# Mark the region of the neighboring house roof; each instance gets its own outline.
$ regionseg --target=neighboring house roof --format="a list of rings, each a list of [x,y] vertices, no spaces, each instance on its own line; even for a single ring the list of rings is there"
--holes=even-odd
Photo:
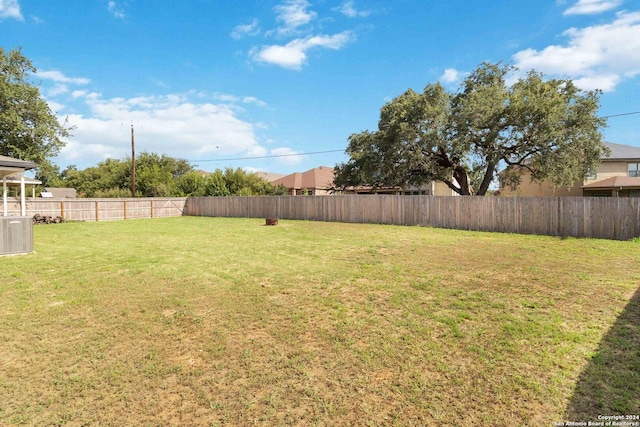
[[[608,142],[604,142],[604,145],[611,151],[610,156],[602,159],[604,161],[612,161],[635,160],[640,160],[640,147],[633,146],[613,143]]]
[[[40,195],[43,197],[66,198],[77,198],[77,193],[76,189],[72,188],[59,188],[45,187],[43,194]],[[51,194],[51,196],[44,194],[45,193]]]
[[[640,177],[616,176],[612,177],[598,181],[592,183],[581,187],[588,190],[591,189],[598,189],[625,188],[632,188],[636,187],[640,188]]]
[[[334,174],[334,170],[332,167],[320,166],[302,173],[298,172],[288,175],[271,182],[274,185],[279,185],[281,184],[290,189],[329,189],[333,187]]]
[[[268,172],[262,172],[260,171],[258,172],[253,173],[261,178],[262,178],[271,183],[273,183],[273,181],[277,180],[285,176],[285,174],[272,173]]]

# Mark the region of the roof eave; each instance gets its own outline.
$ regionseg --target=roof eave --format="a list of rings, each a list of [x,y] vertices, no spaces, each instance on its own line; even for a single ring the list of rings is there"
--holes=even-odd
[[[29,170],[34,169],[38,166],[35,163],[26,161],[18,160],[2,160],[0,163],[0,168],[14,168],[18,170],[18,171],[23,170]]]

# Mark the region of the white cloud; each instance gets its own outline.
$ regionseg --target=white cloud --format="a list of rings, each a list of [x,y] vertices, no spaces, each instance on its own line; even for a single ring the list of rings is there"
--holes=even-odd
[[[103,99],[100,94],[75,91],[71,93],[78,100],[82,100],[89,108],[89,114],[72,114],[67,116],[69,125],[76,126],[72,136],[58,157],[59,162],[76,163],[82,167],[94,165],[108,157],[123,158],[128,155],[130,148],[130,123],[135,125],[136,150],[161,153],[190,160],[202,159],[215,155],[263,155],[267,151],[259,144],[254,131],[254,125],[238,117],[234,105],[192,102],[189,94],[172,94],[160,96]]]
[[[546,74],[572,78],[575,81],[580,83],[582,89],[601,89],[605,91],[611,91],[623,80],[640,74],[640,12],[619,12],[611,23],[596,25],[580,29],[572,28],[564,32],[569,41],[564,45],[552,45],[541,50],[527,49],[513,55],[514,64],[522,71],[533,69]]]
[[[228,94],[222,93],[214,93],[213,98],[219,101],[232,104],[238,104],[238,103],[254,105],[260,107],[266,107],[267,103],[255,97],[251,96],[240,97],[235,95]]]
[[[307,51],[313,48],[321,48],[338,50],[355,38],[350,31],[346,31],[331,36],[325,35],[312,36],[300,39],[296,39],[284,45],[276,45],[264,46],[252,49],[249,55],[256,61],[274,64],[286,68],[296,70],[300,70],[307,59]]]
[[[298,28],[311,22],[318,15],[313,11],[306,10],[310,5],[308,1],[304,0],[285,0],[285,2],[275,7],[277,21],[281,22],[283,26],[279,27],[277,31],[279,35],[286,35],[294,33]]]
[[[622,0],[579,0],[576,4],[570,7],[564,11],[563,15],[595,14],[601,13],[607,11],[617,8],[622,2]]]
[[[222,93],[217,93],[213,95],[215,99],[224,102],[233,103],[237,103],[240,99],[235,95],[226,94]]]
[[[242,102],[246,104],[249,104],[254,105],[260,107],[266,107],[267,103],[255,97],[251,96],[247,96],[243,98],[242,97]]]
[[[61,167],[65,167],[70,164],[76,164],[81,169],[97,165],[97,163],[109,158],[119,159],[131,154],[125,150],[127,149],[125,142],[128,135],[130,139],[130,131],[120,133],[118,142],[113,138],[107,143],[104,138],[95,142],[91,139],[94,134],[102,134],[113,133],[113,129],[109,127],[109,123],[76,115],[71,115],[66,118],[68,118],[70,124],[76,125],[81,124],[81,126],[72,131],[73,137],[66,144],[58,156],[58,161],[62,161]]]
[[[270,150],[269,155],[274,156],[278,156],[278,162],[283,164],[292,165],[298,164],[306,160],[306,156],[302,155],[300,151],[297,151],[290,148],[284,147],[278,147]]]
[[[23,21],[24,19],[21,13],[20,6],[17,0],[0,0],[0,19],[9,18],[13,18],[18,20]]]
[[[63,94],[69,92],[69,88],[66,84],[56,83],[47,93],[47,95],[52,97],[55,96]]]
[[[51,80],[57,83],[75,84],[80,85],[89,84],[90,80],[86,78],[71,78],[66,76],[59,71],[55,70],[49,71],[39,71],[36,73],[38,77],[43,78],[41,79]]]
[[[440,81],[445,84],[452,84],[457,82],[461,79],[462,75],[462,73],[457,70],[452,68],[447,68],[449,69],[445,69],[444,73],[440,76],[439,81]]]
[[[371,12],[366,10],[357,10],[354,5],[354,1],[345,1],[342,5],[338,7],[333,9],[338,11],[346,16],[351,18],[360,17],[365,17],[371,14]]]
[[[253,19],[250,23],[246,24],[240,24],[235,27],[231,33],[231,37],[235,39],[240,39],[249,36],[257,36],[260,32],[259,22],[257,19]]]
[[[150,79],[149,80],[155,85],[163,89],[169,89],[170,87],[171,86],[164,81],[154,77],[150,77]]]
[[[605,75],[587,76],[583,77],[573,80],[573,81],[577,87],[588,90],[596,89],[600,89],[605,92],[609,92],[615,90],[616,85],[621,81],[621,77],[617,75],[609,74],[611,75]]]
[[[277,36],[281,38],[288,38],[288,41],[275,44],[266,43],[260,46],[255,46],[249,50],[248,56],[252,61],[273,64],[287,69],[300,70],[307,63],[309,51],[315,48],[339,50],[348,43],[355,40],[354,32],[346,30],[332,35],[316,33],[314,27],[310,25],[319,15],[311,9],[310,1],[304,0],[282,0],[274,9],[277,23],[281,24],[278,28],[263,32],[265,37]],[[369,15],[370,11],[357,10],[353,0],[342,0],[342,5],[330,9],[352,17]],[[253,28],[251,24],[247,26],[238,26],[234,37],[238,38],[243,32]]]
[[[50,110],[56,114],[65,108],[65,105],[62,104],[51,100],[46,100],[46,101],[49,106]]]
[[[86,78],[73,78],[65,76],[62,72],[55,70],[51,70],[49,71],[37,71],[36,75],[42,79],[52,81],[53,85],[49,87],[46,92],[47,98],[50,98],[71,92],[69,85],[83,85],[87,84],[91,81]],[[86,92],[80,91],[74,91],[70,93],[73,98],[77,98]],[[50,105],[53,101],[49,100]],[[61,108],[55,111],[59,111]]]
[[[265,148],[261,146],[255,146],[246,151],[246,156],[249,157],[263,157],[267,155],[269,151]]]
[[[121,8],[120,9],[116,3],[116,2],[112,0],[108,2],[108,11],[116,18],[120,19],[124,19],[126,16],[124,12]]]

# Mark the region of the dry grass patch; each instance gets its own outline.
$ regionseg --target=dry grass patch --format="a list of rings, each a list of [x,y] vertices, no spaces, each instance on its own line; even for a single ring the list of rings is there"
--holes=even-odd
[[[104,223],[75,223],[35,228],[36,254],[0,259],[0,423],[47,425],[123,424],[148,425],[425,425],[515,425],[548,424],[562,420],[587,421],[602,413],[639,413],[638,288],[640,281],[640,247],[638,243],[491,234],[409,227],[283,221],[276,227],[265,227],[260,220],[189,217]],[[594,389],[605,381],[607,393]]]

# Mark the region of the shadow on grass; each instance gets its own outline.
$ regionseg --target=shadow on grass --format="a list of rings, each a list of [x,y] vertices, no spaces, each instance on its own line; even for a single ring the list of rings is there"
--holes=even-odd
[[[566,420],[573,421],[598,421],[598,415],[633,415],[640,414],[640,287],[613,326],[601,342],[597,351],[593,356],[584,372],[580,376],[566,410]]]

